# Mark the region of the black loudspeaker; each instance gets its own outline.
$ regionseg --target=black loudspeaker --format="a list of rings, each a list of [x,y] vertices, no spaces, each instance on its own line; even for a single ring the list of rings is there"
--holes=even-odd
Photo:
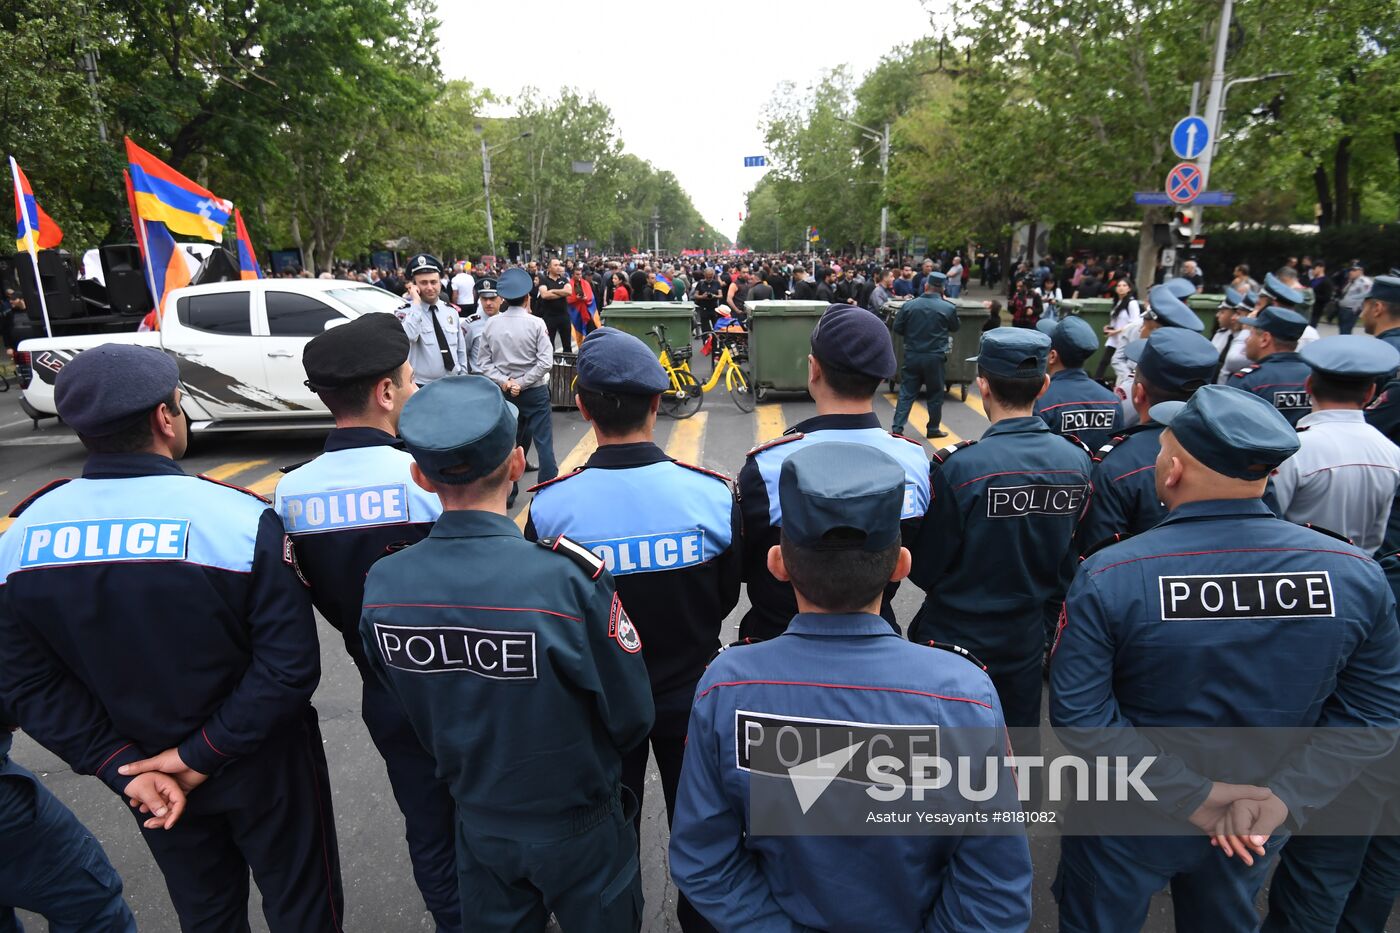
[[[128,315],[145,315],[153,305],[138,246],[133,243],[109,244],[98,247],[109,301],[113,312]]]
[[[521,241],[509,241],[507,244],[508,255],[512,263],[519,262],[522,252],[522,245]]]
[[[195,285],[240,280],[240,272],[236,256],[224,247],[215,247],[203,261],[189,283]]]
[[[66,250],[43,250],[38,253],[39,274],[50,320],[67,320],[84,316],[86,307],[77,291],[77,268],[73,256]],[[30,321],[42,322],[43,314],[34,278],[33,265],[28,254],[16,253],[14,259]]]

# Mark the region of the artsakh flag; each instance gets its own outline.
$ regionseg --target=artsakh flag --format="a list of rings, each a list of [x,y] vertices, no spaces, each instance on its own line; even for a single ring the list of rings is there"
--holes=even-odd
[[[239,210],[235,207],[233,214],[236,229],[238,258],[241,280],[260,279],[264,277],[256,258],[256,254],[245,226]]]
[[[655,282],[654,286],[655,290],[664,294],[669,295],[672,290],[672,283],[670,279],[661,274],[657,274],[655,278]]]
[[[196,236],[216,242],[221,241],[223,228],[229,219],[232,208],[231,202],[218,197],[171,167],[127,138],[125,142],[135,203],[140,217],[147,221],[160,221],[170,232]]]
[[[57,247],[62,241],[63,232],[38,204],[29,182],[14,158],[10,156],[15,195],[17,232],[16,251],[34,253],[39,250]]]
[[[595,296],[590,282],[584,278],[579,284],[579,292],[572,292],[567,300],[569,313],[575,344],[581,343],[584,338],[598,327],[598,310]]]

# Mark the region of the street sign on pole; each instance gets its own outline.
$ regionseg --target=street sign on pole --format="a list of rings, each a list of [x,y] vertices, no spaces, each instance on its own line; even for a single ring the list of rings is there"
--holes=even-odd
[[[1190,116],[1178,121],[1171,134],[1172,149],[1180,159],[1195,160],[1206,150],[1209,144],[1210,130],[1205,120],[1198,116]]]
[[[1171,270],[1175,268],[1176,264],[1176,249],[1172,247],[1166,247],[1161,250],[1160,263],[1166,269]]]
[[[1198,207],[1214,207],[1229,206],[1233,204],[1235,197],[1233,192],[1215,191],[1203,191],[1191,203]],[[1150,191],[1152,192],[1136,192],[1134,196],[1135,203],[1140,206],[1172,206],[1175,202],[1164,192]]]
[[[752,156],[744,158],[744,167],[761,167],[766,166],[766,157],[759,155],[761,156]]]
[[[1188,204],[1196,200],[1204,188],[1204,179],[1200,167],[1193,163],[1183,162],[1175,166],[1168,174],[1165,186],[1167,196],[1175,204]]]

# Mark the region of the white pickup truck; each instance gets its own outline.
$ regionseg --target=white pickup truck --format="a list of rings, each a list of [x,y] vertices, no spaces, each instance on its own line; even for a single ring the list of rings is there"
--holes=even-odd
[[[179,363],[184,411],[192,431],[279,430],[330,426],[331,417],[317,396],[304,385],[306,375],[301,362],[303,345],[312,337],[341,322],[370,312],[395,312],[404,306],[404,300],[376,286],[342,281],[293,279],[267,279],[213,283],[174,290],[168,297],[162,329],[157,332],[102,334],[32,339],[21,342],[16,353],[24,412],[36,419],[56,416],[54,381],[63,365],[85,349],[108,343],[145,345],[164,350]]]

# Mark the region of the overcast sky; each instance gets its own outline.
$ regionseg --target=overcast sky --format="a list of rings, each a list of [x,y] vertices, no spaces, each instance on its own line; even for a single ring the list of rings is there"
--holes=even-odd
[[[438,0],[441,59],[445,78],[466,80],[510,97],[529,85],[550,94],[567,85],[594,94],[611,109],[625,149],[676,175],[702,215],[732,239],[737,233],[745,196],[765,170],[743,167],[744,156],[765,154],[759,123],[761,111],[781,81],[792,80],[801,88],[813,82],[824,69],[847,63],[858,77],[870,70],[889,49],[933,32],[920,0],[860,0],[855,4],[825,0],[724,0],[696,5],[621,2],[608,5],[538,0],[516,7],[483,4],[478,0]],[[689,137],[700,128],[717,132],[701,143]],[[553,50],[543,53],[533,50],[542,43]]]

